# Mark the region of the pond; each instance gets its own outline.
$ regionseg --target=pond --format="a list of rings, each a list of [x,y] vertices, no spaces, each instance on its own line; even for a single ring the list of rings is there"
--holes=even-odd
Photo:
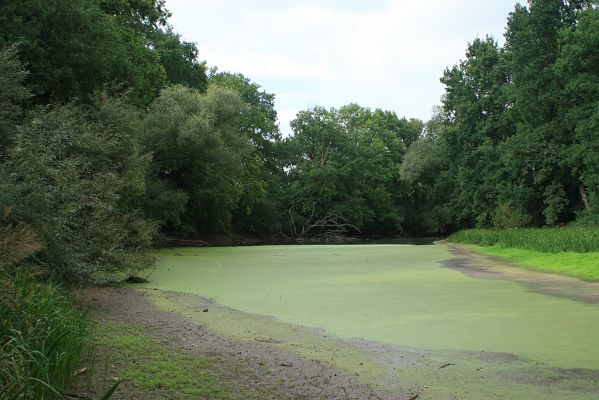
[[[599,370],[599,304],[586,303],[528,291],[524,284],[503,280],[478,279],[442,266],[440,262],[453,257],[444,245],[412,245],[380,244],[376,245],[326,245],[180,248],[159,251],[160,266],[152,273],[149,286],[163,290],[187,292],[209,298],[221,305],[248,313],[275,317],[281,321],[322,329],[325,333],[348,339],[356,338],[424,349],[508,353],[554,368]]]

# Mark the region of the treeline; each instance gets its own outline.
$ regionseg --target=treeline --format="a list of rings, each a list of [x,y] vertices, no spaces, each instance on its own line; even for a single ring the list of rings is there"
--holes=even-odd
[[[531,0],[528,7],[518,5],[508,18],[504,44],[501,48],[493,38],[475,39],[468,47],[465,60],[445,71],[441,80],[445,86],[442,104],[433,120],[428,123],[423,137],[410,148],[402,165],[402,179],[417,184],[418,208],[414,211],[422,216],[425,230],[448,231],[471,227],[499,227],[550,226],[566,224],[576,220],[580,223],[598,223],[597,203],[599,199],[599,12],[596,1]]]
[[[300,112],[292,123],[293,136],[283,139],[278,128],[273,96],[243,75],[207,69],[195,44],[184,41],[168,23],[169,14],[162,0],[6,0],[0,6],[0,230],[1,264],[7,266],[34,257],[36,264],[66,280],[103,282],[113,273],[133,270],[152,264],[145,251],[166,238],[209,240],[227,237],[293,238],[297,239],[328,238],[347,235],[364,237],[446,233],[464,227],[538,226],[597,221],[594,207],[599,191],[599,11],[588,1],[533,0],[528,7],[518,6],[509,17],[505,45],[500,48],[493,38],[476,39],[469,45],[465,60],[445,71],[442,80],[447,90],[432,121],[399,118],[394,112],[349,105],[336,109],[314,108]]]

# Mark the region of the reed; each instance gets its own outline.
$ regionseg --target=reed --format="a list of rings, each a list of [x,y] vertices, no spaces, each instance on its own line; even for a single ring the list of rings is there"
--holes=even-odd
[[[452,242],[484,246],[493,246],[522,249],[545,253],[554,253],[569,252],[584,253],[599,252],[599,227],[581,226],[568,226],[559,228],[521,229],[507,229],[503,230],[483,229],[473,229],[458,231],[447,239]]]
[[[18,270],[10,273],[0,271],[0,400],[17,399],[47,399],[62,398],[62,394],[73,382],[75,372],[88,345],[86,320],[84,315],[74,308],[72,301],[57,285],[35,282],[26,271]]]

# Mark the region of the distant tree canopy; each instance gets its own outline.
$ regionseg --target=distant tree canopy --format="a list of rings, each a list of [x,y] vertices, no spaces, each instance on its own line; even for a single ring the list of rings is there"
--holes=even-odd
[[[596,220],[597,182],[596,173],[599,169],[596,128],[599,82],[596,75],[599,70],[599,32],[597,3],[589,1],[531,0],[528,7],[518,5],[508,18],[505,47],[499,49],[492,38],[477,39],[469,45],[465,60],[445,72],[442,80],[446,89],[437,132],[421,140],[429,143],[430,153],[444,154],[445,162],[439,162],[436,156],[430,159],[429,167],[425,166],[414,153],[422,151],[423,144],[410,149],[404,163],[404,170],[436,171],[420,177],[422,185],[441,188],[446,197],[446,223],[440,220],[436,229],[479,226],[514,227],[564,224],[578,218],[579,222]],[[428,193],[426,210],[435,210],[441,196]]]
[[[307,224],[311,218],[321,219],[328,214],[335,213],[345,221],[352,224],[361,232],[379,234],[400,232],[406,211],[402,203],[404,193],[399,177],[399,167],[408,143],[419,134],[422,127],[418,121],[400,120],[394,113],[364,108],[353,104],[338,109],[327,110],[319,107],[299,113],[296,119],[291,123],[294,135],[283,142],[289,156],[286,167],[289,171],[287,178],[287,202],[291,219],[294,223]]]
[[[595,1],[532,0],[509,14],[503,47],[492,37],[477,38],[468,44],[464,60],[442,72],[445,93],[429,122],[398,117],[395,112],[349,104],[339,108],[314,107],[299,112],[291,124],[293,135],[283,138],[279,131],[274,96],[242,74],[208,69],[195,44],[185,41],[168,22],[170,15],[163,0],[6,0],[0,3],[0,252],[28,242],[30,246],[10,260],[23,260],[28,253],[55,275],[70,281],[102,281],[117,271],[131,271],[152,264],[145,252],[157,239],[168,237],[210,240],[216,237],[327,237],[328,232],[362,237],[437,234],[469,227],[512,227],[599,223],[599,10]]]

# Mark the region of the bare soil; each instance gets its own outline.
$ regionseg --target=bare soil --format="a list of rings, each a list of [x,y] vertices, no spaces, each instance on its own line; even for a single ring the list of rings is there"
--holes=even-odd
[[[330,366],[302,358],[285,350],[278,349],[267,340],[251,342],[241,342],[229,339],[187,320],[177,314],[158,310],[153,305],[146,292],[127,288],[90,288],[82,293],[80,303],[82,308],[87,310],[90,318],[99,322],[107,321],[131,324],[140,328],[146,333],[166,340],[166,346],[213,360],[214,372],[229,387],[237,388],[244,398],[268,399],[389,399],[351,376]],[[102,372],[105,368],[105,361],[111,354],[99,354],[94,367],[95,372],[90,383],[82,377],[77,395],[81,397],[97,398],[109,388],[111,379]],[[158,399],[165,398],[163,393],[136,386],[124,381],[112,399]]]

